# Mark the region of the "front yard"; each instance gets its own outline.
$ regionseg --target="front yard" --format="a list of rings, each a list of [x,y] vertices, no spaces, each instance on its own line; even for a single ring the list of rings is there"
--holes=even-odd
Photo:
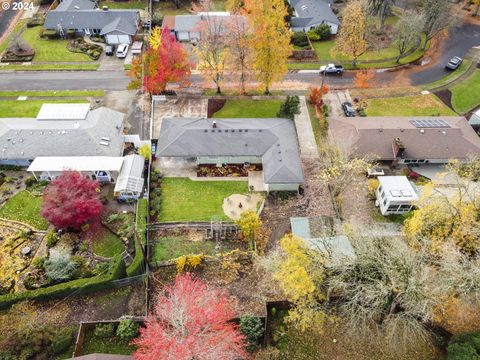
[[[49,227],[47,222],[40,214],[43,201],[41,196],[35,196],[25,190],[19,192],[9,199],[0,209],[0,218],[3,218],[16,221],[23,222],[39,230],[45,230]]]
[[[93,60],[87,55],[80,53],[74,53],[67,50],[67,40],[49,40],[40,38],[39,34],[42,27],[38,26],[36,27],[26,28],[22,34],[22,38],[35,50],[34,62],[92,62]]]
[[[277,114],[283,101],[275,99],[269,100],[227,100],[223,108],[214,114],[213,118],[273,118],[277,117]]]
[[[480,104],[480,70],[476,69],[474,73],[467,78],[461,83],[454,86],[450,89],[452,94],[452,105],[455,110],[460,113],[466,113],[474,108]]]
[[[433,94],[426,95],[421,95],[386,98],[379,98],[365,99],[361,101],[366,104],[365,108],[367,116],[453,116],[457,115],[454,111],[449,108]]]
[[[248,192],[248,183],[245,181],[193,181],[187,178],[163,178],[161,185],[161,202],[160,213],[158,218],[158,222],[186,221],[210,221],[213,216],[219,216],[223,219],[228,220],[222,208],[223,200],[227,197],[233,194],[244,194]]]

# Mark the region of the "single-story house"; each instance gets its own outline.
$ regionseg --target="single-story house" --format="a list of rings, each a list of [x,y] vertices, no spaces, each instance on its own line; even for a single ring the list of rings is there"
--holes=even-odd
[[[478,109],[478,110],[472,113],[469,120],[469,124],[474,128],[477,128],[477,130],[480,126],[480,109]]]
[[[46,156],[122,156],[124,148],[123,124],[124,114],[105,107],[90,110],[90,104],[44,104],[39,112],[37,118],[0,118],[0,164],[7,165],[29,166],[36,157]]]
[[[313,250],[317,251],[321,253],[326,253],[332,261],[339,261],[345,258],[355,258],[355,252],[349,240],[341,231],[341,222],[337,219],[325,216],[317,216],[315,217],[294,217],[290,218],[292,233],[296,236],[303,239],[308,247]]]
[[[36,157],[27,170],[32,173],[37,180],[45,180],[49,181],[58,177],[63,171],[68,170],[78,171],[87,177],[102,183],[115,183],[114,195],[119,198],[137,198],[142,195],[143,186],[144,182],[143,175],[145,159],[141,156],[132,154],[124,157],[116,156],[62,156]]]
[[[382,161],[392,161],[394,165],[399,164],[425,164],[429,163],[440,164],[448,163],[452,159],[465,160],[471,155],[480,155],[480,138],[464,117],[451,117],[367,117],[363,118],[347,117],[335,117],[329,119],[329,137],[347,154],[352,157],[370,157]]]
[[[104,36],[107,44],[131,44],[134,36],[137,32],[140,21],[139,10],[121,9],[108,9],[108,5],[99,9],[96,2],[88,0],[64,0],[59,4],[57,8],[48,12],[46,16],[44,25],[45,29],[56,30],[61,36],[65,36],[68,30],[75,30],[77,34],[89,36],[92,35],[99,35]]]
[[[175,36],[177,41],[182,41],[187,42],[199,40],[202,21],[206,21],[210,17],[211,21],[220,22],[227,21],[235,17],[243,17],[239,15],[231,15],[227,12],[206,12],[204,13],[200,13],[193,15],[168,15],[164,17],[162,24],[162,28],[168,28]],[[225,26],[225,31],[227,30]]]
[[[163,118],[156,153],[157,158],[163,158],[184,160],[194,158],[197,164],[216,164],[220,166],[224,164],[262,164],[263,171],[262,178],[264,191],[298,191],[299,187],[304,181],[295,128],[293,121],[286,119],[271,118],[267,119],[223,119],[189,118]]]
[[[340,22],[337,16],[333,12],[331,7],[333,3],[333,0],[288,0],[294,9],[294,15],[290,21],[290,26],[293,31],[304,31],[306,32],[322,24],[326,24],[330,26],[332,35],[337,33]]]
[[[378,176],[379,185],[376,191],[376,205],[379,206],[382,215],[403,214],[407,213],[411,211],[415,202],[419,201],[419,196],[417,190],[414,186],[408,179],[406,176]]]

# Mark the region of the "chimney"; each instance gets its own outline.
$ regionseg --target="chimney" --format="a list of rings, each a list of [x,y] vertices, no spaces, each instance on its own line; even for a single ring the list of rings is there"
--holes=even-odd
[[[212,126],[213,128],[217,128],[217,123],[214,119],[212,122]]]
[[[392,146],[393,154],[394,158],[402,158],[404,154],[405,150],[405,146],[399,137],[395,138],[393,144],[392,142]]]

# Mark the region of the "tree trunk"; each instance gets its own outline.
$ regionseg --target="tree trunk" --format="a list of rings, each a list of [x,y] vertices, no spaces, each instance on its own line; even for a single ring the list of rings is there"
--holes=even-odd
[[[269,87],[267,86],[266,86],[264,94],[266,95],[270,95]]]
[[[220,84],[216,84],[217,88],[216,92],[217,94],[221,94],[221,89],[219,85]]]

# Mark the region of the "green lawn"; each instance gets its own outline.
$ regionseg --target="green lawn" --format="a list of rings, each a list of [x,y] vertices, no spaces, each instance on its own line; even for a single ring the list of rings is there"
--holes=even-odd
[[[41,91],[35,90],[27,91],[17,90],[12,91],[0,91],[0,97],[17,97],[21,96],[38,97],[102,97],[106,94],[104,90],[63,90],[59,91],[51,90],[45,90]]]
[[[101,8],[104,6],[108,6],[110,10],[111,9],[140,9],[142,10],[147,8],[148,6],[148,2],[144,1],[138,1],[132,0],[134,1],[104,1],[100,2],[99,7]]]
[[[79,63],[77,64],[43,64],[21,65],[13,65],[11,64],[3,66],[0,66],[0,71],[4,70],[17,71],[74,71],[72,70],[79,71],[96,71],[100,65],[98,63],[94,64],[89,64]]]
[[[85,98],[85,100],[79,99],[69,99],[61,100],[53,99],[51,100],[27,100],[23,101],[17,100],[0,100],[0,118],[11,117],[13,118],[36,117],[43,103],[89,103]]]
[[[243,181],[193,181],[187,178],[163,178],[161,187],[162,191],[161,195],[162,200],[159,218],[159,222],[178,221],[210,221],[213,216],[220,216],[224,219],[228,219],[224,213],[222,207],[225,198],[233,194],[244,194],[248,192],[248,183]]]
[[[191,6],[189,1],[186,1],[181,4],[180,8],[176,8],[172,0],[168,0],[159,2],[158,3],[154,2],[154,12],[157,16],[176,15],[191,14]],[[225,0],[212,0],[212,7],[213,7],[212,11],[225,11]]]
[[[273,100],[227,100],[223,108],[219,111],[215,113],[213,117],[218,118],[273,118],[277,117],[277,114],[283,101],[281,100]]]
[[[39,33],[42,27],[38,26],[37,27],[27,28],[25,30],[22,34],[22,38],[35,50],[34,62],[72,62],[83,61],[87,62],[94,61],[88,56],[81,53],[75,53],[68,51],[66,47],[68,42],[67,40],[52,40],[42,39],[39,37]]]
[[[159,262],[177,258],[183,255],[199,254],[214,255],[215,253],[215,243],[212,241],[194,241],[190,240],[186,237],[163,237],[156,240],[151,262]]]
[[[15,36],[22,28],[25,24],[27,20],[26,19],[23,19],[19,20],[10,33],[0,44],[0,54],[7,48],[10,42]]]
[[[432,94],[422,95],[398,97],[387,98],[369,99],[365,100],[367,104],[366,110],[367,116],[454,116],[457,114],[445,105],[442,101]]]
[[[422,86],[423,89],[432,89],[447,85],[461,76],[469,69],[472,62],[471,60],[465,59],[464,59],[462,63],[458,69],[454,71],[449,72],[446,76],[441,79],[429,84]]]
[[[452,105],[455,110],[460,113],[466,113],[474,108],[480,104],[480,70],[476,69],[475,72],[462,82],[459,84],[454,86],[450,89],[452,93]]]
[[[46,230],[48,227],[48,223],[40,214],[42,206],[42,197],[32,195],[27,191],[20,191],[8,200],[0,209],[0,218],[5,218],[26,223],[40,230]]]
[[[95,236],[93,240],[93,249],[94,253],[100,256],[110,258],[116,255],[121,253],[125,250],[125,246],[119,237],[107,229],[102,226],[102,230],[97,234]]]
[[[125,355],[131,355],[135,350],[135,346],[129,345],[129,341],[120,340],[116,337],[106,338],[99,338],[94,336],[93,330],[91,331],[87,331],[82,348],[82,355],[92,354],[97,353],[112,354]]]

